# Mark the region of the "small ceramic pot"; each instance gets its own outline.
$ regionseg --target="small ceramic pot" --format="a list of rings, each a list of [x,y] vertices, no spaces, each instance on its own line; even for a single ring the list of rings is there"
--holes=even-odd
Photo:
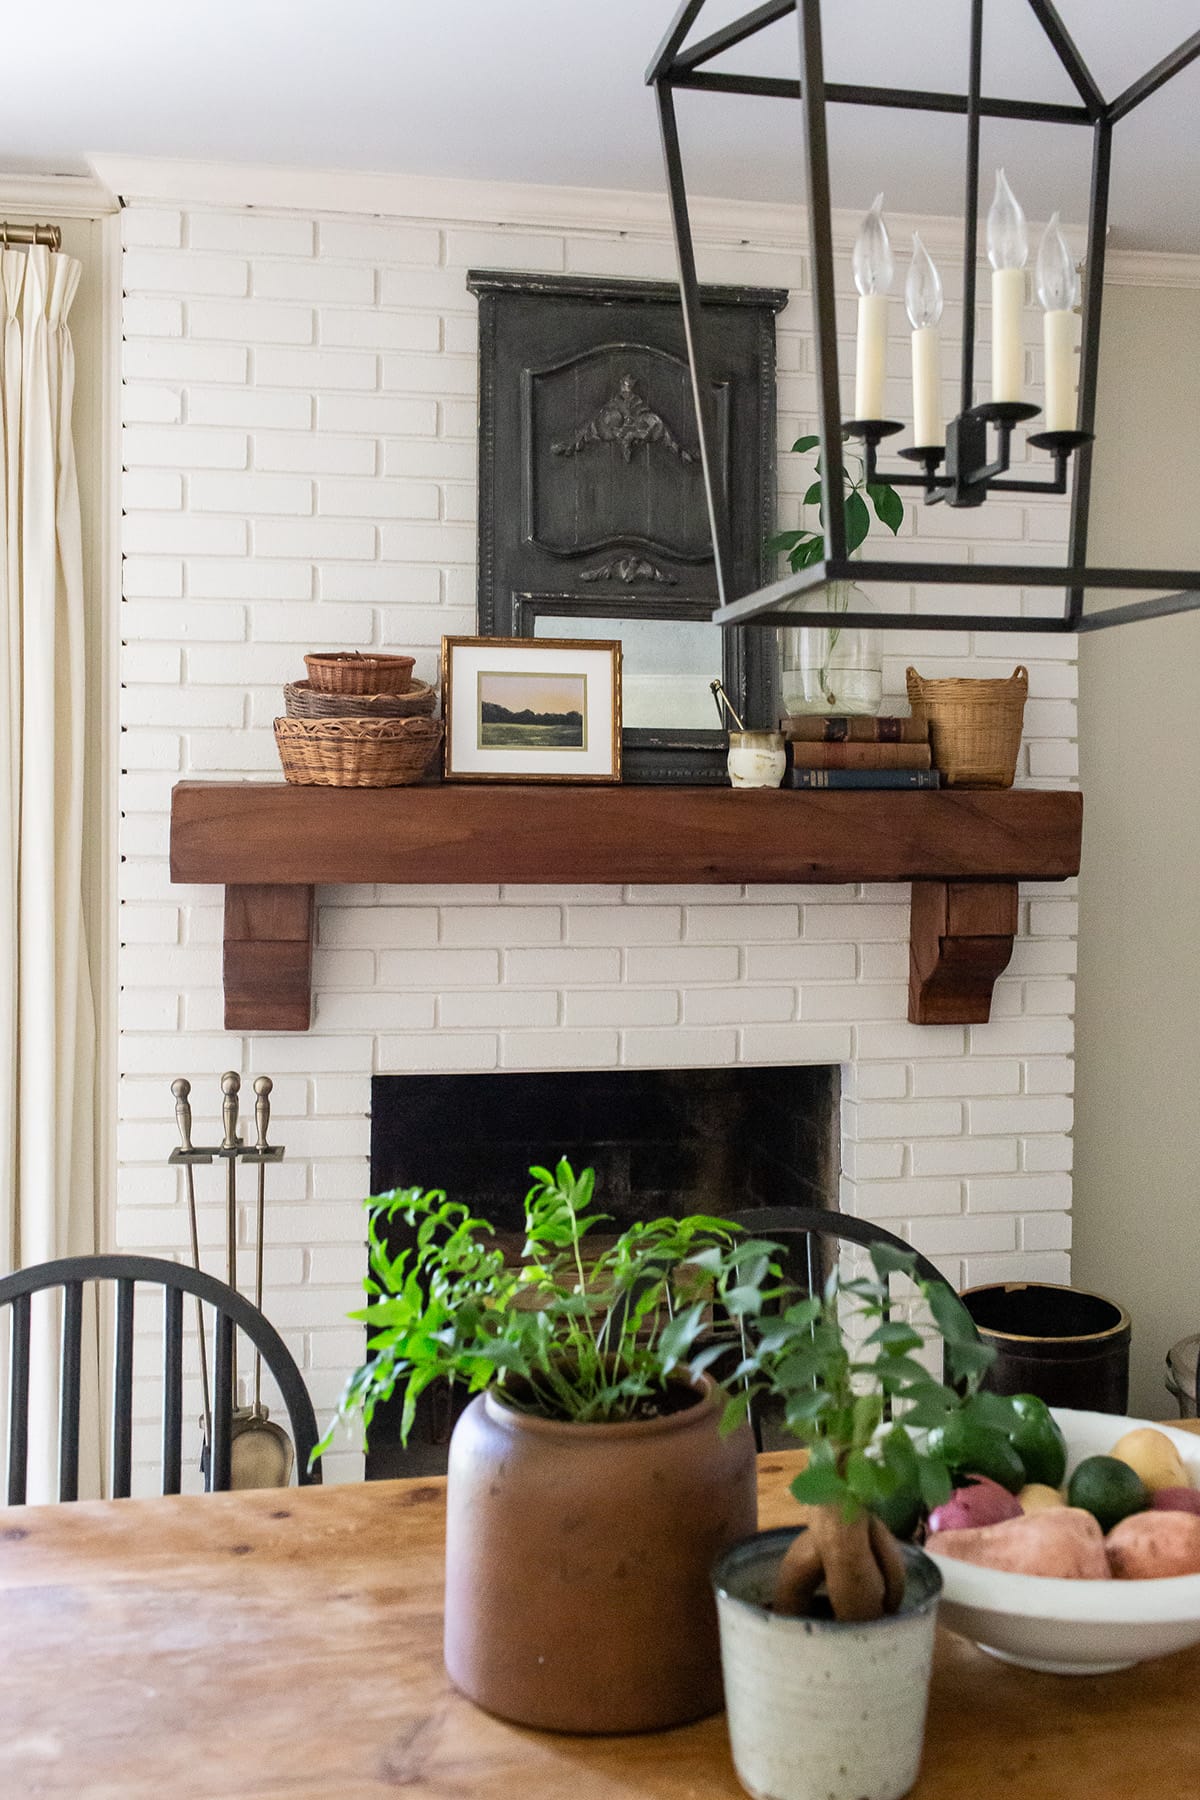
[[[731,1548],[714,1568],[729,1731],[734,1763],[740,1782],[756,1800],[900,1800],[916,1782],[922,1753],[940,1574],[930,1559],[911,1546],[902,1546],[907,1568],[906,1594],[899,1613],[866,1624],[777,1615],[768,1608],[776,1570],[796,1531],[786,1528],[768,1531]]]
[[[745,1425],[723,1439],[718,1431],[725,1400],[706,1376],[693,1403],[657,1418],[620,1424],[584,1424],[551,1420],[516,1411],[490,1391],[473,1399],[456,1426],[449,1449],[444,1660],[454,1684],[481,1707],[515,1723],[570,1733],[629,1733],[677,1726],[721,1710],[720,1652],[711,1572],[715,1559],[757,1524],[756,1466],[753,1436]]]
[[[780,732],[760,730],[756,731],[730,731],[727,765],[731,785],[736,788],[763,787],[779,787],[786,769],[785,740]]]

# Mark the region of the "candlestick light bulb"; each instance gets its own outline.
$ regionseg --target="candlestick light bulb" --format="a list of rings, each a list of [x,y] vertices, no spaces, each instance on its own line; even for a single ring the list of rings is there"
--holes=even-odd
[[[1024,268],[1028,254],[1028,242],[1025,216],[1007,181],[1004,168],[997,169],[995,194],[987,219],[987,243],[989,260],[994,270]]]
[[[918,233],[913,232],[913,254],[905,285],[905,305],[910,324],[914,330],[936,326],[942,317],[943,307],[943,287],[940,275]]]
[[[889,236],[882,214],[884,196],[881,192],[876,197],[862,224],[853,248],[852,265],[855,284],[860,295],[865,296],[889,293],[894,273],[894,264]]]
[[[1048,312],[1072,310],[1078,302],[1079,286],[1074,262],[1059,223],[1059,213],[1055,211],[1047,225],[1040,243],[1036,264],[1036,287],[1041,304]]]

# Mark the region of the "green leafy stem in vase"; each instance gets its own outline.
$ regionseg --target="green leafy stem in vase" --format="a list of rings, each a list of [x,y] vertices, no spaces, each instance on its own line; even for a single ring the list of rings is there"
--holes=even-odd
[[[448,1379],[473,1394],[494,1386],[511,1407],[544,1417],[586,1423],[623,1422],[672,1409],[672,1384],[695,1379],[730,1347],[723,1340],[705,1341],[714,1306],[732,1315],[778,1291],[774,1249],[719,1218],[702,1215],[638,1222],[595,1248],[587,1239],[609,1217],[593,1208],[594,1170],[577,1174],[565,1158],[553,1170],[535,1166],[524,1209],[525,1242],[519,1261],[505,1255],[493,1226],[438,1190],[399,1189],[369,1201],[367,1307],[349,1316],[369,1326],[368,1358],[351,1377],[339,1406],[342,1418],[359,1415],[368,1430],[377,1406],[398,1393],[404,1396],[399,1436],[407,1442],[420,1395],[433,1380]]]
[[[852,451],[844,463],[844,511],[847,554],[853,554],[865,541],[872,527],[871,508],[877,521],[896,535],[903,520],[904,503],[894,488],[884,482],[867,482],[864,460]],[[767,552],[787,555],[791,569],[796,573],[824,559],[825,553],[821,460],[818,456],[815,466],[815,477],[802,499],[805,507],[816,505],[821,530],[801,529],[778,532],[767,541]],[[824,656],[817,675],[823,699],[831,708],[838,704],[830,683],[830,667],[840,636],[840,627],[828,630]],[[831,596],[832,610],[848,610],[849,597],[846,584],[835,584]],[[806,454],[819,446],[820,438],[813,434],[799,438],[792,447],[793,453]],[[857,476],[851,468],[852,462],[857,468]]]

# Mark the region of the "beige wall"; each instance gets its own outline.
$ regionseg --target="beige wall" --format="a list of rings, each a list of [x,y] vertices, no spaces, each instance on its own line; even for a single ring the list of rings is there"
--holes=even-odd
[[[1080,665],[1080,774],[1086,802],[1079,947],[1074,1281],[1121,1300],[1133,1318],[1131,1412],[1167,1416],[1162,1360],[1173,1341],[1200,1329],[1200,618],[1194,613],[1084,637]],[[1200,568],[1200,285],[1186,289],[1115,287],[1106,295],[1091,561]]]

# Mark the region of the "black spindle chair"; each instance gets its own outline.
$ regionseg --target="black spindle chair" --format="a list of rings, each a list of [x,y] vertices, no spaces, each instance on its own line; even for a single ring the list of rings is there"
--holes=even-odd
[[[754,1236],[769,1239],[798,1250],[802,1239],[806,1284],[809,1292],[818,1293],[828,1271],[828,1258],[821,1240],[853,1244],[868,1250],[872,1245],[885,1245],[913,1256],[915,1276],[924,1281],[951,1286],[936,1265],[895,1233],[871,1221],[850,1216],[832,1209],[788,1206],[766,1206],[722,1215]],[[759,1450],[763,1448],[761,1418],[753,1414],[751,1421]],[[799,1272],[793,1267],[790,1273],[797,1280]]]
[[[853,1217],[831,1209],[788,1206],[768,1206],[722,1215],[754,1235],[776,1240],[803,1238],[807,1280],[810,1291],[817,1292],[825,1272],[820,1240],[824,1238],[853,1244],[868,1249],[874,1244],[885,1245],[913,1256],[916,1275],[923,1280],[949,1285],[936,1265],[893,1232],[871,1221]]]
[[[320,1484],[320,1466],[309,1470],[309,1459],[318,1437],[315,1414],[300,1371],[279,1334],[259,1310],[227,1284],[207,1274],[167,1260],[138,1255],[108,1254],[65,1258],[26,1268],[0,1279],[0,1306],[12,1308],[7,1500],[10,1505],[26,1502],[32,1295],[63,1288],[59,1450],[59,1500],[78,1499],[81,1353],[84,1285],[95,1280],[116,1282],[111,1491],[114,1498],[129,1497],[132,1467],[134,1304],[136,1283],[153,1284],[163,1289],[164,1315],[162,1494],[180,1493],[182,1449],[183,1302],[186,1293],[214,1308],[212,1429],[207,1490],[220,1491],[230,1488],[235,1328],[240,1330],[263,1358],[287,1407],[296,1456],[297,1481],[301,1485]]]

